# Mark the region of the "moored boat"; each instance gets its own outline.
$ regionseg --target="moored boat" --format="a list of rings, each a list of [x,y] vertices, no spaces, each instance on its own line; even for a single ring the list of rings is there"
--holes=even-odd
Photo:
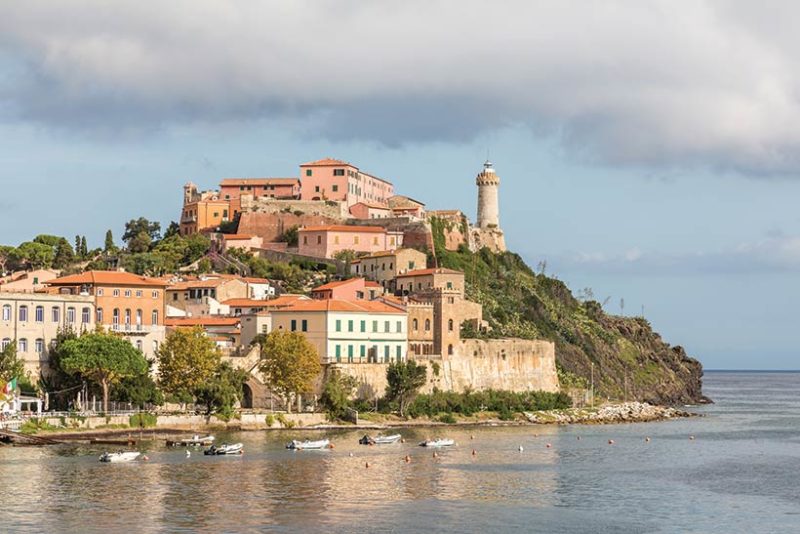
[[[307,440],[303,441],[293,440],[285,446],[287,449],[296,450],[316,450],[323,449],[329,447],[330,443],[329,439],[324,439],[315,441]]]
[[[118,451],[120,452],[111,453],[107,452],[102,454],[99,458],[99,461],[107,463],[112,463],[129,462],[137,459],[140,455],[140,453],[136,451]]]
[[[214,435],[201,436],[196,434],[190,438],[186,438],[178,440],[167,440],[167,446],[207,446],[212,445],[215,439]]]
[[[443,438],[438,438],[436,439],[431,439],[424,441],[419,444],[420,446],[429,447],[440,447],[453,446],[455,443],[453,439]]]
[[[243,454],[243,444],[239,443],[229,444],[224,443],[219,446],[212,446],[204,451],[204,455],[224,455]]]
[[[359,439],[359,443],[363,445],[370,445],[389,444],[398,442],[403,437],[399,434],[395,434],[391,435],[379,435],[374,437],[366,435]]]

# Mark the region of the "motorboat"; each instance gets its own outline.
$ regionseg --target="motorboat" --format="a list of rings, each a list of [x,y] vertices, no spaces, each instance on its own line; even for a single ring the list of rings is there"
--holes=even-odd
[[[243,454],[243,444],[241,443],[228,444],[224,443],[219,446],[212,446],[204,451],[204,455],[226,455]]]
[[[441,438],[429,440],[424,441],[419,444],[420,446],[429,447],[441,447],[452,446],[456,443],[453,439]]]
[[[391,435],[379,435],[374,437],[366,435],[359,439],[359,443],[363,445],[371,445],[390,444],[398,442],[403,437],[399,434],[395,434]]]
[[[285,446],[287,449],[296,450],[318,450],[323,449],[329,447],[330,443],[329,439],[324,439],[315,441],[307,440],[303,441],[293,440]]]
[[[128,462],[136,460],[139,457],[141,453],[136,451],[121,451],[112,453],[107,452],[102,454],[99,458],[99,462],[112,463]]]
[[[212,445],[215,439],[214,435],[201,436],[196,434],[190,438],[186,438],[178,440],[167,440],[167,446],[208,446]]]

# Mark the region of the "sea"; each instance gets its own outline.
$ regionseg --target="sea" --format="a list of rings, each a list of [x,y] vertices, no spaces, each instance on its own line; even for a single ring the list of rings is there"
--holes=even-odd
[[[322,436],[321,432],[268,431],[219,434],[216,440],[244,443],[242,456],[214,457],[167,448],[162,441],[144,441],[137,446],[149,459],[126,464],[101,464],[97,457],[114,446],[63,445],[42,447],[0,447],[0,532],[94,533],[121,532],[448,532],[471,533],[540,532],[547,533],[800,532],[800,372],[706,372],[703,391],[716,403],[691,409],[703,417],[651,423],[596,426],[480,427],[402,429],[405,443],[376,446],[359,445],[356,431],[325,432],[336,447],[330,450],[292,452],[283,447],[288,440]],[[456,439],[456,446],[436,451],[417,446],[419,441],[439,435]]]

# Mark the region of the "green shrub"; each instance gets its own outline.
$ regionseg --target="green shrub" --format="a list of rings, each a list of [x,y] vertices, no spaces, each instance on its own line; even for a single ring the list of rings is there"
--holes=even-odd
[[[266,426],[271,428],[275,423],[275,417],[271,414],[267,414],[265,417],[265,422]]]
[[[520,412],[559,409],[571,407],[571,398],[563,392],[553,393],[540,391],[518,392],[491,390],[476,392],[467,391],[462,393],[447,391],[434,390],[431,394],[419,394],[408,409],[408,414],[412,417],[426,416],[433,417],[443,413],[447,414],[454,413],[469,416],[481,411],[493,411],[505,416]]]
[[[294,428],[296,426],[296,422],[294,421],[287,420],[284,414],[277,414],[276,417],[277,421],[280,423],[283,428],[290,429]]]
[[[455,418],[452,414],[448,413],[439,417],[438,420],[439,422],[449,424],[453,424],[457,422]]]
[[[136,428],[154,428],[157,424],[157,417],[155,414],[147,413],[143,413],[132,414],[129,418],[129,426]]]

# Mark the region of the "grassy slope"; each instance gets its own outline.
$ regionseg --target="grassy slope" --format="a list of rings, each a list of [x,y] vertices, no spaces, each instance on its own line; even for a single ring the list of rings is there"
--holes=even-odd
[[[588,381],[593,363],[595,390],[598,395],[619,398],[635,399],[664,404],[690,403],[704,400],[701,389],[702,366],[698,361],[687,356],[681,347],[666,344],[644,318],[611,316],[605,313],[597,302],[579,302],[563,282],[532,271],[516,253],[494,254],[484,250],[474,254],[463,248],[457,252],[445,251],[440,223],[433,221],[434,241],[440,266],[465,271],[468,298],[483,305],[484,317],[491,327],[490,337],[511,337],[548,339],[556,343],[557,364],[564,378]]]

